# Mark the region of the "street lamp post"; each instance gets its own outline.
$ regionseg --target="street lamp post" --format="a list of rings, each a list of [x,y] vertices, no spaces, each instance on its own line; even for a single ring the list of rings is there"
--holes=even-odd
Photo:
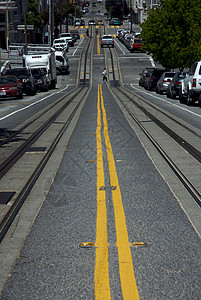
[[[26,0],[24,0],[24,21],[25,25],[24,32],[25,38],[24,53],[27,54],[27,19],[26,12],[27,10],[26,3],[27,5]]]
[[[9,39],[10,41],[9,28],[9,21],[8,6],[8,0],[6,0],[6,24],[7,36],[7,40],[6,38],[7,46],[6,44],[7,48],[7,52],[9,49],[9,41],[10,43]]]
[[[133,19],[132,6],[132,0],[130,0],[130,23],[131,21],[130,28],[131,33],[132,31],[132,23]]]

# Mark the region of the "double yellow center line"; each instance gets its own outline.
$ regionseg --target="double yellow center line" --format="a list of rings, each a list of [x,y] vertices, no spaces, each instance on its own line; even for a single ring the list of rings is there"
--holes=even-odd
[[[106,193],[105,184],[102,145],[101,131],[102,127],[101,115],[103,120],[103,128],[110,178],[110,185],[116,188],[112,190],[112,195],[115,219],[116,235],[117,240],[116,244],[118,249],[119,261],[119,269],[121,284],[123,299],[128,300],[138,300],[139,298],[136,282],[134,274],[132,258],[128,236],[124,211],[118,178],[111,144],[108,131],[108,126],[101,85],[98,86],[97,109],[97,127],[96,131],[97,153],[97,212],[96,235],[96,241],[95,245],[96,249],[95,280],[95,300],[110,300],[111,296],[109,278],[108,246],[107,229]]]

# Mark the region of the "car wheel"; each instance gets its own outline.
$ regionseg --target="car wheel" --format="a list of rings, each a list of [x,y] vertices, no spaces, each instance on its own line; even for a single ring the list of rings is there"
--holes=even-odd
[[[16,96],[16,99],[23,99],[23,93],[21,89],[18,96]]]
[[[176,99],[176,94],[172,93],[170,93],[171,100],[172,99]]]
[[[179,102],[183,104],[186,104],[186,99],[182,93],[182,91],[180,88],[179,95]]]
[[[188,90],[186,103],[187,103],[188,106],[192,105],[193,101],[192,96],[192,91],[190,90]]]
[[[201,109],[201,95],[200,93],[198,100],[198,105]]]
[[[30,95],[34,96],[36,94],[36,90],[32,85]]]
[[[167,90],[166,94],[167,98],[172,98],[169,90]]]

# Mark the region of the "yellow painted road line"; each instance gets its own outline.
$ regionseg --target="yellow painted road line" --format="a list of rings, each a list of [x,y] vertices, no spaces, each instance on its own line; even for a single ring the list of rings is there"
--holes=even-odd
[[[98,34],[97,37],[97,55],[100,55],[100,39]]]
[[[109,280],[108,252],[107,229],[107,223],[106,200],[105,182],[104,175],[103,154],[102,150],[101,129],[101,121],[100,98],[100,88],[98,87],[97,112],[97,127],[96,132],[97,154],[97,210],[96,233],[96,240],[95,244],[96,250],[95,276],[95,300],[110,300],[111,298]]]
[[[113,153],[108,131],[108,126],[104,104],[102,92],[102,87],[100,90],[102,112],[103,116],[104,134],[105,141],[109,168],[110,178],[110,185],[116,188],[112,190],[113,205],[114,207],[116,234],[117,240],[116,244],[118,249],[119,261],[119,269],[123,299],[126,300],[140,300],[139,296],[135,278],[132,259],[131,252],[126,224],[126,220],[125,216],[120,189]]]

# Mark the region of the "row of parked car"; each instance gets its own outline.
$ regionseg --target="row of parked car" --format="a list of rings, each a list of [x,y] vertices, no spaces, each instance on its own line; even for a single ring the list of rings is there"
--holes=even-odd
[[[198,104],[201,108],[201,61],[194,63],[188,72],[182,71],[175,72],[167,71],[163,69],[155,68],[145,68],[140,74],[139,85],[143,87],[148,90],[155,90],[159,94],[166,94],[168,98],[174,99],[178,98],[180,102],[189,105],[191,105],[198,101]]]
[[[130,52],[138,51],[142,51],[142,41],[140,37],[140,33],[131,32],[130,30],[118,29],[117,32],[116,36],[118,39],[120,41],[125,45]]]
[[[6,70],[4,74],[0,76],[0,98],[14,97],[17,99],[21,99],[23,98],[23,94],[30,95],[35,95],[37,91],[47,91],[48,87],[46,73],[42,68],[31,69],[24,67],[22,68],[15,68]]]
[[[64,49],[68,52],[68,48],[71,47],[73,47],[75,43],[78,39],[80,39],[79,31],[76,29],[71,29],[70,32],[62,33],[61,33],[59,38],[53,40],[53,48],[58,49],[59,47],[59,49],[63,48]]]
[[[4,69],[0,77],[0,98],[13,97],[17,99],[22,99],[24,94],[29,95],[35,95],[39,91],[46,91],[52,87],[48,81],[49,75],[46,68],[41,67],[35,68],[25,67],[13,68]],[[66,55],[65,53],[68,52],[68,46],[74,46],[74,43],[80,38],[79,31],[73,28],[70,33],[62,33],[59,39],[54,40],[53,47],[55,50],[55,60],[56,58],[55,71],[58,75],[64,72],[58,72],[58,68],[60,68]],[[36,57],[38,58],[44,56],[44,54],[38,54],[38,57],[36,54],[31,57]],[[68,74],[68,66],[63,70],[66,70],[65,74]],[[61,53],[61,55],[58,54]],[[56,84],[56,78],[55,81]]]

